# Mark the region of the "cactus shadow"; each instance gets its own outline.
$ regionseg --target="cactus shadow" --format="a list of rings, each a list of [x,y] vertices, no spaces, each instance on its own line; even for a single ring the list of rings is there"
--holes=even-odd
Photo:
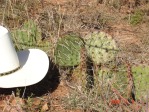
[[[90,61],[92,60],[88,57],[87,56],[86,66],[87,64],[87,69],[86,73],[87,73],[86,79],[87,83],[86,85],[87,89],[92,89],[94,87],[95,83],[93,82],[95,81],[94,77],[95,79],[94,74],[94,69],[93,71],[94,68],[93,61]]]
[[[55,90],[56,90],[60,82],[60,75],[59,70],[56,66],[52,61],[49,61],[49,69],[45,77],[41,81],[36,84],[29,86],[25,87],[13,88],[0,88],[0,96],[9,95],[13,94],[12,93],[12,91],[15,95],[19,93],[19,97],[27,98],[28,97],[37,97],[37,96],[39,97],[45,94],[50,92],[51,93]],[[50,57],[49,60],[51,60]]]

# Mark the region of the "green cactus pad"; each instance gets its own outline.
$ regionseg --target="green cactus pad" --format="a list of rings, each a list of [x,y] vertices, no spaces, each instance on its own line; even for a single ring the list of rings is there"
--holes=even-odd
[[[54,59],[55,57],[54,61],[57,65],[65,67],[74,66],[78,65],[80,62],[80,53],[83,42],[82,41],[79,37],[73,34],[70,34],[66,35],[59,39],[56,46],[54,53]]]
[[[149,95],[148,97],[149,93],[149,66],[143,66],[139,65],[141,66],[133,66],[132,69],[134,79],[135,87],[136,94],[135,94],[137,99],[143,100],[141,99],[149,101]]]
[[[128,82],[126,70],[125,70],[126,68],[122,66],[120,66],[120,68],[116,71],[114,71],[108,68],[103,68],[99,69],[98,74],[96,77],[96,81],[97,79],[100,84],[100,85],[104,86],[102,88],[106,91],[108,91],[109,87],[109,83],[120,92],[121,95],[126,98],[128,97],[127,95],[128,91],[127,90]]]
[[[86,40],[85,41],[86,45],[85,46],[87,50],[87,52],[89,56],[95,64],[105,63],[109,61],[113,60],[117,52],[116,42],[112,39],[112,37],[107,34],[103,32],[97,33],[99,32],[95,32],[91,33],[85,37]]]
[[[15,30],[12,31],[13,40],[15,44],[17,50],[18,49],[22,49],[35,48],[39,48],[43,50],[47,50],[49,45],[49,42],[42,42],[41,39],[41,32],[39,28],[37,27],[36,23],[32,20],[29,20],[25,21],[21,28],[19,28]]]

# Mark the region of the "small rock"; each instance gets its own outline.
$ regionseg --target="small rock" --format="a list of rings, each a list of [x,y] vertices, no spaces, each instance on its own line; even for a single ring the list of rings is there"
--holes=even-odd
[[[47,111],[49,108],[47,103],[45,103],[42,107],[41,111]]]

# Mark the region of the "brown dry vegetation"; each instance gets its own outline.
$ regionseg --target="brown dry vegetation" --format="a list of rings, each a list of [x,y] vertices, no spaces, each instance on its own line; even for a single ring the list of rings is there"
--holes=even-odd
[[[118,55],[118,57],[122,58],[132,64],[143,64],[148,65],[149,61],[148,55],[149,53],[149,31],[149,5],[148,0],[0,0],[0,25],[3,25],[7,27],[11,30],[15,29],[20,28],[23,23],[29,19],[33,19],[38,25],[41,28],[42,36],[41,40],[45,41],[54,42],[63,35],[72,32],[76,33],[83,37],[90,32],[97,31],[102,31],[106,32],[111,35],[117,42],[120,52]],[[127,101],[126,98],[123,98],[120,92],[114,88],[110,90],[106,89],[99,96],[98,89],[99,89],[97,84],[92,90],[88,92],[81,88],[83,83],[73,72],[73,75],[69,77],[66,76],[66,72],[62,71],[59,73],[59,68],[53,64],[51,64],[49,71],[44,79],[39,83],[29,87],[6,89],[0,89],[0,112],[36,112],[34,111],[43,112],[45,111],[50,112],[98,112],[102,111],[109,112],[117,112],[115,111],[127,112],[148,111],[148,104],[140,101],[133,103]],[[121,103],[117,105],[116,104],[112,105],[110,101],[113,97],[114,99],[121,98]]]

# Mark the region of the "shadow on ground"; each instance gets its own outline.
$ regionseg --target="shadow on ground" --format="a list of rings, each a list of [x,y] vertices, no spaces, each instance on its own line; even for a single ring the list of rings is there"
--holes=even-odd
[[[60,82],[59,78],[60,76],[58,68],[50,61],[48,73],[46,75],[43,80],[38,83],[37,84],[25,87],[15,88],[6,89],[4,88],[0,88],[0,95],[11,95],[13,91],[15,94],[19,92],[18,91],[20,92],[20,97],[22,97],[26,98],[32,96],[30,95],[34,95],[32,97],[42,96],[43,95],[50,92],[50,93],[54,91],[58,86]]]

